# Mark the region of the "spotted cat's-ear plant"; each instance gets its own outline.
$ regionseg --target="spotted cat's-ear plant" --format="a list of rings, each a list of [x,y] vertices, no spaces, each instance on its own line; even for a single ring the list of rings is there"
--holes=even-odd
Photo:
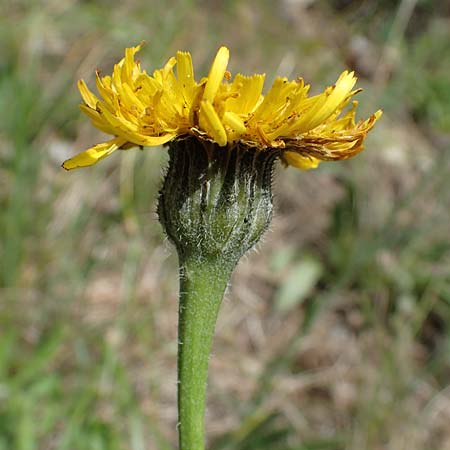
[[[96,76],[98,97],[91,92],[82,80],[77,83],[83,99],[81,108],[91,119],[94,126],[113,137],[64,162],[63,167],[68,170],[92,165],[119,149],[168,145],[170,161],[159,198],[158,211],[161,224],[178,252],[180,271],[178,371],[179,450],[204,450],[204,415],[208,362],[218,310],[232,271],[243,254],[256,244],[268,226],[272,215],[272,170],[275,160],[302,169],[316,168],[320,161],[331,161],[351,158],[362,150],[364,139],[382,113],[378,111],[364,121],[355,122],[356,101],[344,112],[357,90],[353,90],[356,80],[353,72],[343,72],[334,84],[318,95],[308,96],[309,86],[300,78],[293,81],[278,76],[266,94],[262,94],[265,75],[246,76],[239,74],[233,79],[227,70],[229,51],[225,46],[220,48],[206,77],[196,81],[190,53],[179,52],[167,62],[165,66],[149,75],[134,58],[139,46],[125,50],[125,57],[115,66],[111,76]]]

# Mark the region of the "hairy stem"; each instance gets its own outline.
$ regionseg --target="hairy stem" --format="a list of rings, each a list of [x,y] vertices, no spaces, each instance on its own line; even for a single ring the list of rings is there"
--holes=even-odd
[[[179,317],[178,371],[179,450],[204,450],[204,418],[209,357],[211,349],[216,321],[222,298],[228,282],[232,269],[216,261],[206,261],[202,263],[194,259],[180,261],[180,292]]]

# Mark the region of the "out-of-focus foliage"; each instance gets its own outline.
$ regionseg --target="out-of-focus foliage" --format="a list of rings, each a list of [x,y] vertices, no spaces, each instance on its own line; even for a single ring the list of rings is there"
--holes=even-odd
[[[450,74],[450,28],[447,20],[435,20],[429,27],[426,33],[420,36],[415,43],[409,50],[409,57],[396,80],[396,86],[400,90],[404,90],[405,98],[409,100],[408,105],[417,121],[429,123],[436,128],[450,133]]]

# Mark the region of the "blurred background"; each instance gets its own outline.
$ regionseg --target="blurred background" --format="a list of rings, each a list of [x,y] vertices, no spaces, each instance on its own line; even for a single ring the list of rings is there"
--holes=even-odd
[[[267,86],[277,74],[293,78],[302,75],[316,93],[335,81],[344,68],[355,70],[359,78],[359,117],[365,118],[381,106],[385,113],[367,140],[367,150],[351,161],[325,164],[310,172],[279,168],[275,177],[276,216],[262,243],[239,264],[222,308],[211,362],[207,418],[208,448],[219,450],[450,450],[450,2],[435,0],[312,0],[204,1],[0,0],[0,450],[171,450],[176,448],[176,338],[178,277],[176,253],[164,237],[156,216],[156,200],[167,157],[165,149],[119,152],[92,168],[68,173],[60,168],[61,161],[105,138],[80,114],[76,80],[83,78],[94,88],[94,70],[107,74],[126,48],[146,40],[139,57],[148,71],[161,67],[178,49],[191,50],[198,78],[205,74],[219,45],[231,48],[230,72],[267,73]]]

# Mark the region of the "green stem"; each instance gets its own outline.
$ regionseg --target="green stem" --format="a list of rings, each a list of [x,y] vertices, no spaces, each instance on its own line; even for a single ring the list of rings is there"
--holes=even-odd
[[[234,144],[225,149],[213,143],[192,138],[184,138],[172,142],[169,147],[170,162],[160,194],[158,206],[159,219],[169,238],[176,247],[180,262],[180,283],[178,380],[179,434],[180,450],[204,450],[204,419],[208,363],[216,321],[222,298],[233,269],[243,254],[257,243],[270,221],[272,214],[271,180],[273,164],[278,155],[278,151],[262,151],[242,145]]]
[[[222,298],[231,274],[232,269],[221,261],[204,261],[203,263],[193,259],[180,260],[180,288],[179,321],[178,370],[179,450],[204,450],[204,418],[209,356],[211,349],[216,321]]]

